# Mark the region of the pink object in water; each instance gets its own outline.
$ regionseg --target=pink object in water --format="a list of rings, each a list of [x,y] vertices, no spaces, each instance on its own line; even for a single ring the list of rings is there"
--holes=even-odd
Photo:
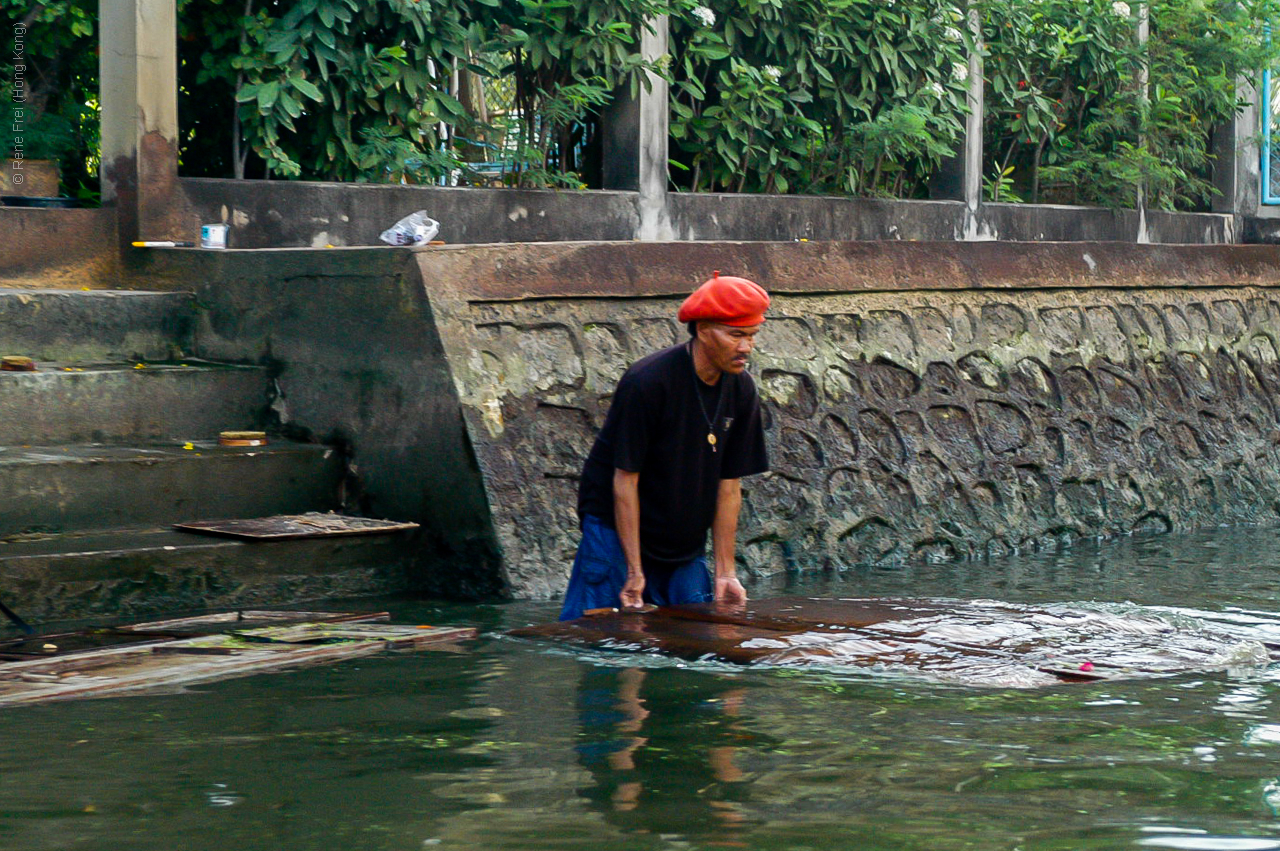
[[[1089,672],[1093,670],[1094,666],[1092,662],[1085,662],[1079,666],[1079,670],[1085,672]]]

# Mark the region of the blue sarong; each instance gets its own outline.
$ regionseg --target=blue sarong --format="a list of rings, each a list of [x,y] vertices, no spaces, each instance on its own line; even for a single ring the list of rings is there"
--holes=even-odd
[[[627,572],[626,561],[619,538],[615,530],[593,515],[585,515],[582,522],[582,537],[575,558],[560,617],[562,621],[580,618],[584,611],[597,608],[618,607]],[[662,606],[713,601],[713,593],[710,573],[704,555],[668,571],[646,571],[643,598],[646,603]]]

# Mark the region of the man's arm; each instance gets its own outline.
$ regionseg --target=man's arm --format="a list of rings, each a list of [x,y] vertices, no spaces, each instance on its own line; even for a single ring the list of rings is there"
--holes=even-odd
[[[712,536],[715,568],[714,593],[716,602],[746,603],[746,592],[736,576],[735,552],[737,527],[741,503],[741,492],[740,479],[724,479],[719,482],[715,515],[712,524]]]
[[[622,607],[638,607],[643,605],[642,593],[646,582],[642,570],[640,539],[640,507],[638,493],[639,473],[615,469],[613,483],[615,526],[627,564],[627,577],[620,595]]]

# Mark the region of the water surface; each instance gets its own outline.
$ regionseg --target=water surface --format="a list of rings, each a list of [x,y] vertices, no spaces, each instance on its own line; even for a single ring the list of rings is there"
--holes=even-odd
[[[179,693],[51,704],[0,711],[0,848],[6,851],[230,849],[468,849],[931,849],[1280,849],[1280,668],[1032,689],[975,688],[849,671],[750,669],[572,649],[503,637],[503,629],[555,618],[558,606],[548,603],[465,606],[410,600],[340,602],[343,608],[391,607],[399,622],[477,624],[484,634],[464,652],[385,657],[211,684]],[[1280,531],[1248,529],[1124,541],[981,563],[928,565],[776,581],[760,594],[947,596],[1025,602],[1130,602],[1214,621],[1271,641],[1280,637]]]

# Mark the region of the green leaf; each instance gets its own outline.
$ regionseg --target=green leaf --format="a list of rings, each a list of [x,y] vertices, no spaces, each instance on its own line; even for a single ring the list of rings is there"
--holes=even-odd
[[[280,92],[279,82],[275,81],[271,81],[260,86],[257,92],[257,98],[259,109],[264,114],[273,108],[276,102]]]
[[[690,52],[699,57],[708,59],[713,61],[727,58],[732,55],[732,51],[726,44],[704,44],[695,48]]]
[[[321,92],[315,85],[303,78],[299,77],[291,80],[293,87],[311,100],[318,102],[323,102],[324,98]]]
[[[281,90],[279,93],[279,102],[287,114],[292,118],[297,118],[301,116],[302,112],[301,103],[288,91]]]

